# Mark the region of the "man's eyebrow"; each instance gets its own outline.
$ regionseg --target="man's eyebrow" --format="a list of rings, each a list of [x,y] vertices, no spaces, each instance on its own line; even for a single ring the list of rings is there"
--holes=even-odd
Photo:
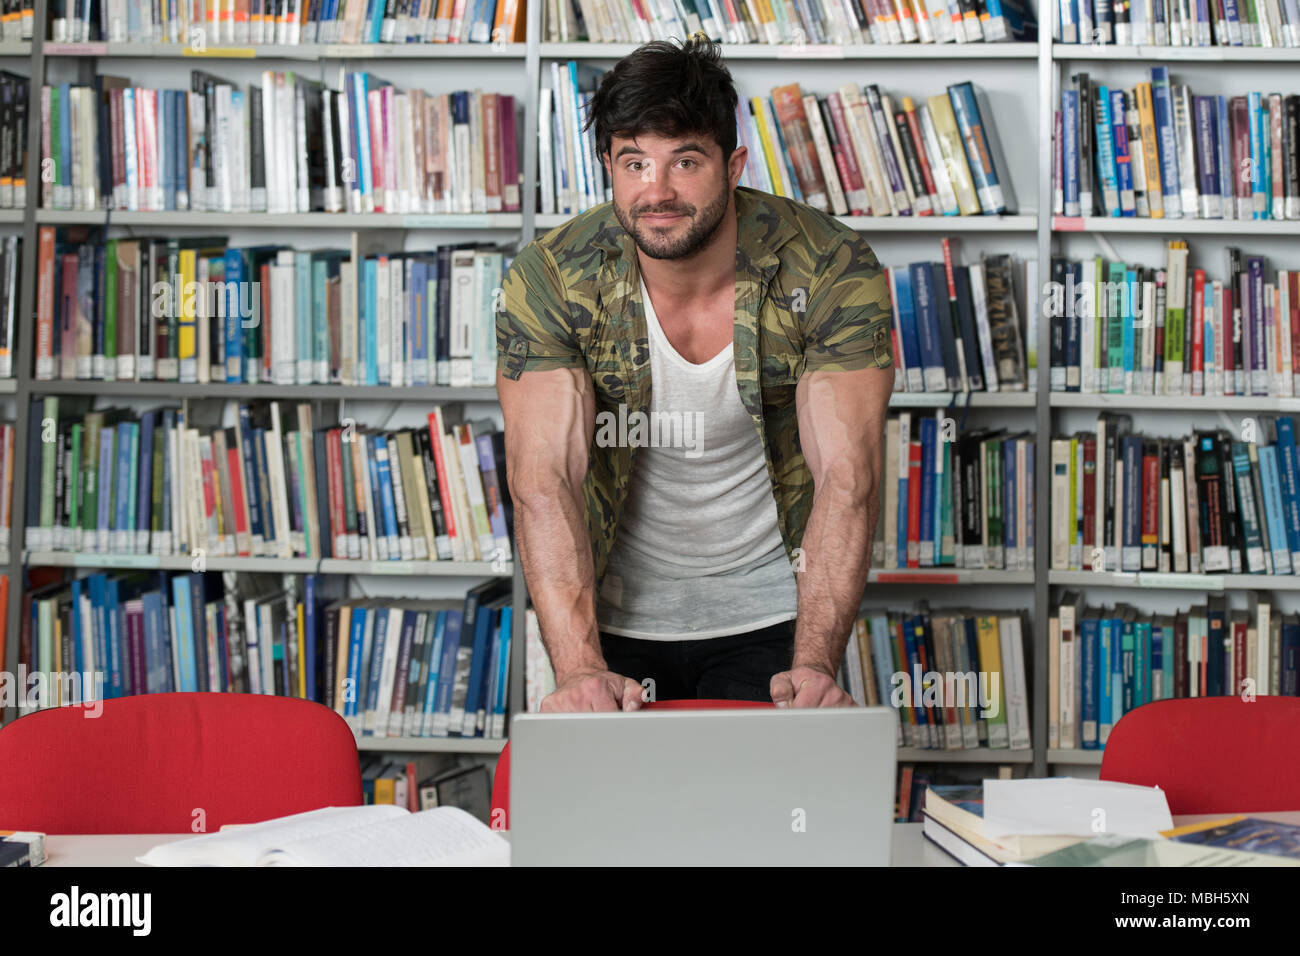
[[[681,154],[687,152],[696,152],[707,156],[707,150],[701,145],[694,141],[689,141],[671,150],[673,154]],[[626,144],[618,150],[614,158],[616,160],[621,159],[624,155],[633,154],[643,154],[645,151],[631,144]]]

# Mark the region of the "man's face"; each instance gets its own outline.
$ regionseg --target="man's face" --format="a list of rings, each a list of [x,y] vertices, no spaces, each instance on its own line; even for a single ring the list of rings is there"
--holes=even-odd
[[[657,259],[681,259],[692,255],[709,243],[725,216],[735,182],[731,172],[743,168],[743,149],[736,150],[730,163],[722,162],[722,149],[711,136],[693,134],[682,137],[668,137],[646,132],[634,138],[613,136],[606,162],[611,174],[614,211],[619,221],[645,255]]]

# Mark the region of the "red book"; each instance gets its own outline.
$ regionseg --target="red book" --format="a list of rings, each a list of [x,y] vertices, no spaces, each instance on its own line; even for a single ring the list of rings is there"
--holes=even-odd
[[[488,212],[503,212],[500,122],[498,115],[500,107],[499,94],[487,93],[482,96],[482,118],[485,192]]]
[[[443,448],[442,438],[444,434],[441,409],[437,408],[427,416],[432,449],[437,476],[439,495],[442,503],[448,538],[454,542],[457,538],[450,486]]]
[[[909,443],[908,468],[908,496],[907,567],[919,567],[921,504],[921,470],[922,452],[920,440],[912,439]]]
[[[1291,332],[1293,378],[1300,378],[1300,271],[1292,271],[1288,273],[1289,296],[1289,316],[1283,320],[1288,321]]]
[[[521,182],[516,129],[516,116],[514,96],[507,94],[501,94],[499,99],[498,114],[501,156],[502,198],[502,210],[508,212],[521,210]]]
[[[250,542],[245,492],[243,486],[243,471],[240,465],[238,438],[234,433],[235,429],[230,429],[226,448],[227,464],[230,477],[231,492],[233,500],[232,505],[234,513],[236,538],[236,548],[239,556],[251,556],[251,547],[241,547],[241,542],[246,543]]]
[[[71,380],[76,378],[76,339],[77,317],[79,310],[79,301],[77,293],[77,283],[79,263],[77,254],[73,253],[69,254],[65,253],[61,258],[61,275],[62,279],[59,304],[61,349],[60,354],[60,379]]]
[[[51,380],[55,378],[55,364],[53,356],[53,348],[55,321],[55,227],[44,226],[39,229],[38,242],[38,271],[35,375],[38,380]]]
[[[902,101],[908,130],[911,136],[918,159],[927,193],[937,204],[937,189],[924,145],[924,138],[919,126],[914,104],[910,97],[904,97]],[[937,205],[933,208],[936,213],[940,211]]]
[[[804,108],[800,88],[796,82],[772,88],[771,94],[774,116],[780,127],[789,161],[794,171],[805,203],[823,211],[830,212],[827,190]]]
[[[1158,563],[1159,531],[1159,456],[1156,441],[1144,441],[1143,446],[1142,471],[1141,564],[1142,570],[1156,570]]]
[[[327,486],[331,529],[334,533],[334,540],[329,542],[332,558],[346,558],[346,528],[345,501],[341,452],[341,428],[334,428],[326,431]]]
[[[1235,352],[1232,332],[1234,309],[1234,293],[1230,282],[1223,282],[1222,287],[1222,309],[1224,336],[1223,341],[1223,369],[1224,395],[1230,395],[1235,394],[1234,371],[1235,367]]]
[[[830,93],[826,100],[831,119],[831,123],[835,133],[837,166],[844,160],[841,175],[850,212],[856,215],[865,215],[869,213],[869,204],[866,195],[862,173],[853,146],[853,142],[846,121],[843,105],[838,93]]]

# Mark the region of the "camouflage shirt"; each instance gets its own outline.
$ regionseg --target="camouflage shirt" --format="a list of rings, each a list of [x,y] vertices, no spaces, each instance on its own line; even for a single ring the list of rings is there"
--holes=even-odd
[[[738,223],[733,357],[738,391],[761,439],[784,546],[792,562],[811,509],[814,481],[800,446],[794,387],[805,371],[889,367],[893,364],[889,295],[885,277],[867,241],[840,221],[805,204],[744,187],[735,188]],[[504,280],[502,310],[497,313],[498,370],[513,381],[526,371],[585,366],[593,381],[596,412],[649,414],[651,379],[647,325],[641,297],[636,246],[607,202],[579,215],[528,244],[516,257]],[[598,590],[621,516],[637,447],[600,447],[593,439],[583,489]]]

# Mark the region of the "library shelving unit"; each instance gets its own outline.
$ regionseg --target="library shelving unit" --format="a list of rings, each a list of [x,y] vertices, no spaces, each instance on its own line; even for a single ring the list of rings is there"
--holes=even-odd
[[[302,236],[342,230],[356,236],[406,234],[487,235],[526,243],[568,217],[538,213],[538,90],[550,82],[550,63],[576,59],[611,65],[635,44],[542,43],[541,3],[528,3],[525,44],[246,46],[211,46],[198,51],[172,43],[45,43],[47,8],[37,3],[33,42],[0,44],[0,66],[26,60],[31,74],[27,207],[0,211],[0,223],[22,228],[24,243],[16,380],[0,383],[0,404],[14,403],[17,448],[26,449],[27,400],[43,394],[85,394],[129,398],[261,398],[419,403],[496,401],[494,389],[231,385],[183,385],[155,382],[36,382],[32,373],[37,231],[40,225],[279,230]],[[300,214],[75,212],[38,209],[40,88],[50,63],[73,64],[84,80],[101,67],[153,78],[247,62],[310,73],[352,66],[399,72],[423,88],[475,85],[467,76],[476,68],[493,83],[512,82],[523,104],[523,212],[485,215]],[[1259,236],[1299,249],[1300,222],[1109,219],[1068,219],[1052,216],[1052,124],[1060,85],[1076,62],[1092,62],[1089,70],[1131,75],[1152,61],[1202,73],[1224,63],[1278,72],[1300,55],[1289,49],[1082,46],[1055,44],[1052,39],[1053,5],[1039,4],[1039,41],[1026,43],[824,47],[724,45],[724,58],[745,97],[797,78],[806,92],[823,92],[845,82],[874,82],[912,96],[938,94],[950,83],[971,79],[986,88],[997,119],[1018,204],[1013,215],[900,219],[846,216],[844,220],[871,240],[883,265],[934,257],[940,237],[1037,262],[1040,283],[1049,279],[1052,252],[1088,239],[1157,244],[1167,237]],[[899,394],[890,405],[897,408],[965,410],[995,422],[1010,421],[1037,434],[1035,560],[1032,571],[933,569],[872,570],[864,602],[927,598],[937,585],[976,585],[979,603],[1030,610],[1031,750],[953,751],[899,749],[900,761],[1014,765],[1038,777],[1052,766],[1098,764],[1101,751],[1048,750],[1048,618],[1062,586],[1168,590],[1258,588],[1300,591],[1300,576],[1049,573],[1050,441],[1067,415],[1116,407],[1162,415],[1231,411],[1300,411],[1300,399],[1209,399],[1051,393],[1049,389],[1050,324],[1039,320],[1036,326],[1037,389],[1023,392]],[[24,468],[14,471],[13,549],[3,558],[12,582],[9,631],[16,639],[24,569],[36,566],[187,568],[189,559],[23,552]],[[439,562],[395,568],[340,560],[211,558],[208,568],[349,575],[490,576],[492,567]],[[499,740],[359,738],[362,751],[494,753]],[[512,713],[522,709],[526,588],[520,563],[509,566],[515,611],[509,700]],[[1026,317],[1037,308],[1038,290],[1020,290]],[[1225,68],[1214,74],[1253,83],[1244,70]],[[13,639],[7,669],[16,670],[17,640]]]
[[[1197,91],[1237,95],[1252,90],[1294,92],[1300,53],[1296,48],[1127,46],[1052,43],[1047,31],[1040,42],[1040,122],[1050,125],[1062,91],[1073,72],[1088,71],[1091,77],[1127,87],[1149,77],[1149,66],[1166,65],[1177,82],[1189,82]],[[1145,265],[1159,264],[1167,240],[1186,238],[1194,259],[1221,266],[1224,248],[1259,241],[1258,252],[1286,256],[1294,268],[1300,247],[1300,221],[1120,218],[1052,216],[1045,203],[1039,226],[1039,260],[1045,282],[1053,253],[1073,258],[1072,249],[1114,258],[1116,246],[1135,253]],[[1300,589],[1300,575],[1206,574],[1049,570],[1050,497],[1042,497],[1036,527],[1044,530],[1036,556],[1036,606],[1046,619],[1066,588],[1080,592],[1088,602],[1126,600],[1146,606],[1163,603],[1177,607],[1213,595],[1262,590],[1284,592],[1290,602]],[[1037,409],[1039,435],[1045,440],[1093,427],[1096,415],[1107,410],[1134,414],[1134,424],[1153,434],[1184,435],[1210,419],[1259,414],[1285,414],[1300,411],[1300,398],[1265,396],[1173,396],[1040,391]],[[1036,770],[1100,765],[1103,750],[1047,749],[1048,631],[1042,626],[1036,634],[1034,721]],[[1039,140],[1039,195],[1051,196],[1053,149],[1050,135]],[[1050,322],[1039,327],[1038,356],[1050,356]],[[1040,466],[1037,476],[1039,494],[1050,496],[1050,469]]]

